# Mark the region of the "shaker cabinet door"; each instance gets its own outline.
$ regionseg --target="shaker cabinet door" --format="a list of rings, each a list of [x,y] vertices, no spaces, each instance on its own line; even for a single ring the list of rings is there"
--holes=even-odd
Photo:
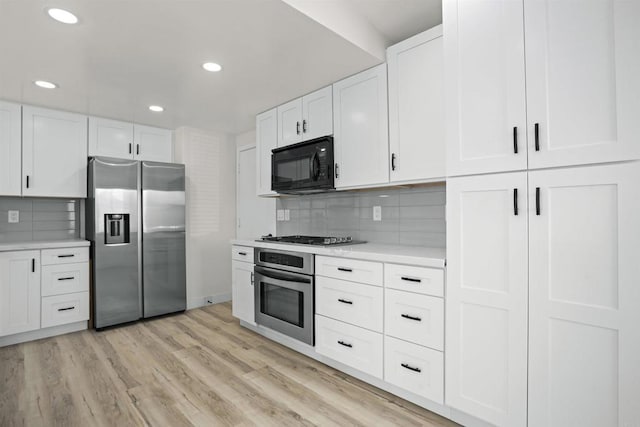
[[[99,156],[129,159],[133,159],[134,141],[134,125],[131,123],[118,121],[96,117],[89,117],[89,151],[88,155],[92,157]]]
[[[40,329],[40,251],[18,251],[16,252],[0,252],[0,259],[0,315],[0,336],[10,335]]]
[[[307,95],[302,98],[302,104],[303,120],[302,124],[303,140],[309,140],[333,134],[332,93],[332,85],[324,88]]]
[[[21,106],[18,104],[0,101],[0,196],[21,196]]]

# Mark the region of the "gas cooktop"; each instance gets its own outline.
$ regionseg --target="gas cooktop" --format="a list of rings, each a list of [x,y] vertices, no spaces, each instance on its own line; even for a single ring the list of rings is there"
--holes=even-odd
[[[353,240],[351,236],[335,237],[313,236],[294,235],[290,236],[272,236],[263,236],[259,241],[264,241],[281,243],[302,244],[308,245],[327,246],[344,245],[365,243],[367,242]]]

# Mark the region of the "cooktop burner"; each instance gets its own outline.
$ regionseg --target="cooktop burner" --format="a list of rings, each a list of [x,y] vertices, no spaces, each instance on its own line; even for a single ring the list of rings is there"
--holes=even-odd
[[[326,246],[341,245],[365,243],[367,242],[353,240],[351,236],[335,237],[313,236],[292,235],[294,236],[272,236],[263,236],[260,240],[265,241],[274,242],[313,245]]]

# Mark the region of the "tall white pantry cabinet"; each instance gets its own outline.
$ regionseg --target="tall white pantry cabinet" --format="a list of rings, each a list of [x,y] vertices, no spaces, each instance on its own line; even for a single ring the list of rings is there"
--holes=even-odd
[[[447,247],[448,253],[446,357],[446,404],[491,424],[509,426],[640,426],[640,272],[640,53],[640,2],[625,0],[444,0],[444,23],[447,148]]]

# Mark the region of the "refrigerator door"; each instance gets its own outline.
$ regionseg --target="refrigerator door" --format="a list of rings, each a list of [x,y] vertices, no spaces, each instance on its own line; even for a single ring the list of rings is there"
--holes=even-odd
[[[150,162],[142,162],[142,228],[143,310],[144,318],[185,310],[186,306],[185,213],[185,184],[184,165]]]
[[[87,236],[91,241],[93,276],[94,323],[96,328],[100,328],[136,320],[141,317],[141,293],[139,275],[139,238],[138,221],[139,167],[136,161],[104,158],[92,158],[89,164],[89,196],[87,202]]]

